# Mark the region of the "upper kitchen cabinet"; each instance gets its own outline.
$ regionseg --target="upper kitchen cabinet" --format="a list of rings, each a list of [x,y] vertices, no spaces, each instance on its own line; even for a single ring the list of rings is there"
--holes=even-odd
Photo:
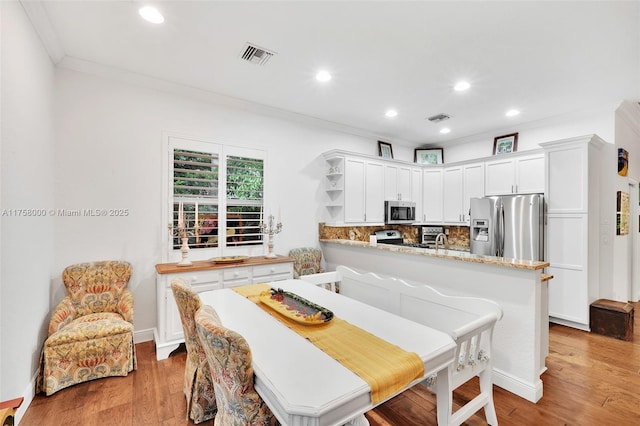
[[[394,200],[415,201],[412,197],[412,168],[408,166],[389,163],[384,163],[384,200]]]
[[[468,224],[469,220],[470,198],[477,197],[483,197],[485,189],[484,180],[484,163],[473,163],[444,168],[443,177],[443,219],[445,223],[455,223]]]
[[[489,196],[494,195],[522,194],[533,193],[543,193],[545,182],[545,158],[543,152],[532,154],[502,154],[500,159],[485,162],[486,169],[485,180],[485,195]]]
[[[423,185],[423,173],[422,168],[417,168],[415,167],[411,169],[411,201],[414,201],[416,204],[416,221],[418,221],[422,218],[423,214],[422,191]]]
[[[443,168],[439,166],[431,168],[425,168],[422,172],[422,215],[415,214],[417,219],[426,222],[441,223],[443,220]]]
[[[384,194],[381,190],[384,186],[384,167],[382,162],[353,157],[345,157],[345,164],[344,221],[348,223],[370,222],[379,223],[384,223]]]

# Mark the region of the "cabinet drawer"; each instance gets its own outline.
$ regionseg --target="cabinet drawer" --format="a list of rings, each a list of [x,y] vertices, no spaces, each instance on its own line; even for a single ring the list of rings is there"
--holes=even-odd
[[[283,275],[291,274],[287,278],[292,278],[293,270],[293,263],[280,263],[276,264],[255,266],[253,273],[254,283],[258,279],[262,277],[266,278],[270,278],[271,276],[285,274]]]
[[[292,273],[284,273],[280,274],[276,274],[263,276],[254,276],[253,279],[252,283],[254,284],[272,282],[289,279],[292,279],[293,275]]]
[[[175,274],[168,274],[166,277],[166,285],[170,289],[171,283],[174,279],[179,278],[184,280],[194,287],[206,284],[216,284],[220,282],[220,275],[221,275],[219,271],[196,271],[192,272],[188,272]]]
[[[250,279],[251,275],[251,270],[248,266],[243,268],[235,268],[224,270],[223,275],[223,279],[225,282],[230,281],[248,279]]]

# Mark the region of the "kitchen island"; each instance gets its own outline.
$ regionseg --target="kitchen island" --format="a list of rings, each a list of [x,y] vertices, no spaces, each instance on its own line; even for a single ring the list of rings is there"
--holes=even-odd
[[[464,251],[427,249],[383,244],[371,245],[365,242],[335,239],[320,239],[328,270],[333,270],[338,265],[344,265],[352,268],[400,278],[408,281],[430,285],[445,294],[483,297],[497,302],[503,307],[504,317],[496,324],[493,343],[493,377],[494,384],[535,403],[543,396],[543,386],[540,376],[546,370],[545,359],[548,353],[548,277],[542,273],[549,263],[476,255]]]

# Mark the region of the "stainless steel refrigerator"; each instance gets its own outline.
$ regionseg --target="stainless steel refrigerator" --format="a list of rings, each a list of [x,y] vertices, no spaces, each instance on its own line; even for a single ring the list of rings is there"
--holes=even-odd
[[[527,260],[544,260],[544,198],[542,194],[526,194],[522,195],[495,196],[480,198],[471,198],[470,203],[470,245],[471,253]]]

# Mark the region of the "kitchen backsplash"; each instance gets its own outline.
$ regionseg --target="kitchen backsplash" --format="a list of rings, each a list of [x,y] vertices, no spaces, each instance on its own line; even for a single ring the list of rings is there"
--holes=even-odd
[[[369,237],[377,231],[385,229],[395,229],[402,232],[406,243],[419,243],[419,227],[411,225],[362,226],[328,226],[323,223],[319,223],[319,239],[342,239],[369,242]],[[447,237],[450,245],[455,246],[466,247],[470,247],[470,234],[469,227],[465,226],[444,226],[445,230],[450,231]]]

